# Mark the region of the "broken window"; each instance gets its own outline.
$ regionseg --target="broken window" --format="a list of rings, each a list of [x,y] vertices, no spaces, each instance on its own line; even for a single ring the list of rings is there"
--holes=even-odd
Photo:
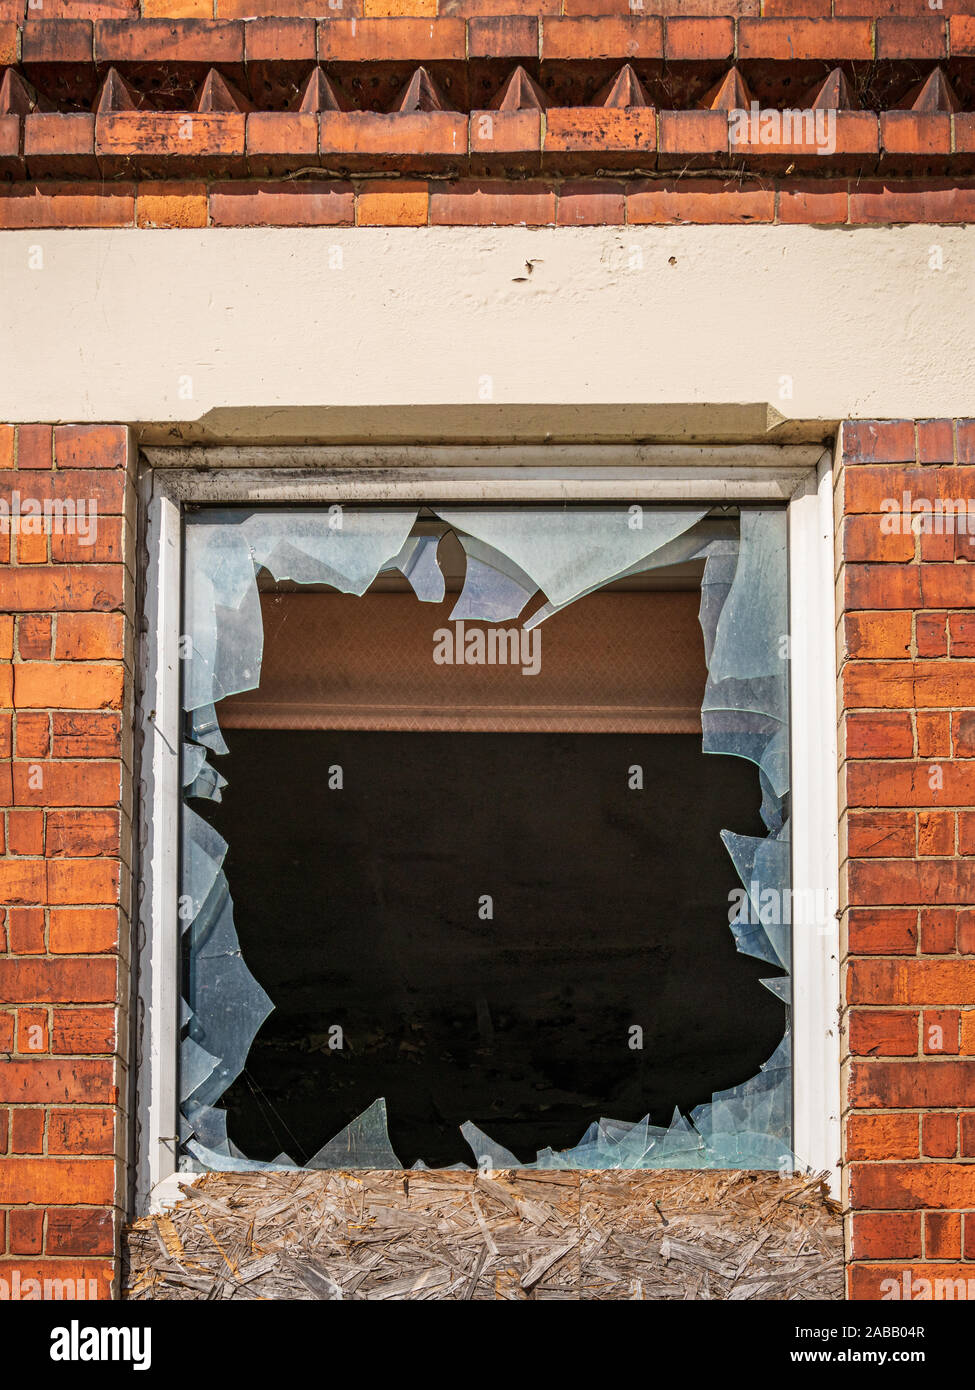
[[[182,995],[179,1093],[183,1168],[479,1166],[776,1168],[792,1162],[787,531],[785,510],[615,506],[196,510],[185,523],[181,897]]]

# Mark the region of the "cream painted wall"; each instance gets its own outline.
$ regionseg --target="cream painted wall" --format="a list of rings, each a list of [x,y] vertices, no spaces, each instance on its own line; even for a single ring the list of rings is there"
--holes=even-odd
[[[975,228],[920,226],[851,230],[757,227],[524,229],[302,229],[6,232],[0,242],[0,332],[6,347],[0,383],[0,420],[188,422],[212,413],[212,434],[294,437],[359,407],[454,406],[457,420],[488,405],[543,407],[519,418],[542,420],[553,405],[767,404],[791,419],[828,422],[843,418],[975,415]],[[615,416],[621,430],[654,432],[667,413]],[[332,407],[331,415],[288,416],[282,407]]]

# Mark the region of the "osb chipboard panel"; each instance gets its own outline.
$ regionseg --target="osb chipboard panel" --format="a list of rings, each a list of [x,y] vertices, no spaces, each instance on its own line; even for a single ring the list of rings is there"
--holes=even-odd
[[[841,1299],[843,1295],[842,1221],[820,1178],[783,1178],[768,1172],[546,1171],[511,1170],[487,1176],[472,1171],[392,1171],[207,1174],[169,1214],[145,1217],[127,1231],[126,1297],[134,1299],[382,1299],[490,1300]]]

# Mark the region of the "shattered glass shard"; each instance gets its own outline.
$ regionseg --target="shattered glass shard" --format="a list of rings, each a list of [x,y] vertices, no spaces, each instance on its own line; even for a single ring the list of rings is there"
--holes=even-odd
[[[388,1136],[386,1103],[384,1098],[379,1098],[313,1156],[305,1166],[310,1169],[344,1168],[397,1169],[403,1167],[393,1150]]]

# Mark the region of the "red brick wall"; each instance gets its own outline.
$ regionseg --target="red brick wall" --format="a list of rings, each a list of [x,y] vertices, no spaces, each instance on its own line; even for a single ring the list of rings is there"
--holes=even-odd
[[[34,1278],[84,1280],[83,1295],[109,1296],[125,1189],[129,937],[132,651],[132,489],[128,484],[129,432],[122,427],[24,425],[0,428],[0,497],[96,504],[83,529],[0,535],[0,825],[6,853],[0,868],[0,1169],[0,1276],[11,1285]]]
[[[877,1298],[883,1279],[975,1277],[975,729],[975,533],[919,534],[909,529],[883,534],[884,499],[975,499],[975,421],[933,420],[845,424],[843,429],[837,543],[841,699],[841,856],[845,895],[845,1144],[851,1244],[850,1288],[853,1298]]]

